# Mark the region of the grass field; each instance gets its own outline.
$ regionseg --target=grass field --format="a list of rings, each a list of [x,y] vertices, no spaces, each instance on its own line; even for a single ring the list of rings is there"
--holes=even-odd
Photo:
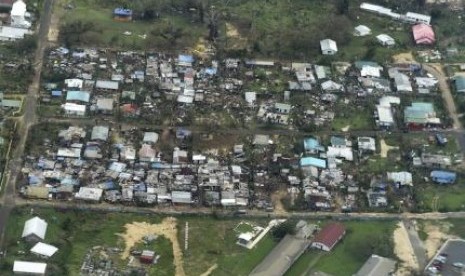
[[[393,257],[393,248],[392,233],[396,227],[394,221],[384,222],[356,222],[352,221],[343,223],[347,226],[347,233],[343,240],[335,248],[332,252],[323,255],[316,264],[312,271],[320,271],[337,276],[352,275],[359,269],[371,254],[377,254],[386,257]]]
[[[344,128],[349,127],[349,130],[368,130],[373,129],[374,123],[373,115],[369,110],[365,109],[359,110],[361,109],[356,109],[351,111],[353,112],[348,111],[349,114],[336,113],[336,116],[332,123],[332,128],[337,131],[341,131]]]
[[[44,242],[51,244],[59,248],[58,252],[46,262],[49,264],[48,272],[52,275],[78,275],[84,257],[88,250],[95,246],[115,247],[124,248],[124,241],[115,234],[125,232],[124,224],[135,222],[147,222],[151,224],[161,223],[162,217],[154,215],[121,214],[115,213],[91,213],[84,211],[58,211],[51,209],[40,209],[20,208],[14,210],[8,222],[6,233],[7,257],[0,260],[0,270],[4,276],[9,274],[5,272],[12,271],[13,260],[41,261],[42,260],[29,253],[30,245],[20,239],[25,221],[35,215],[45,219],[48,224],[47,234]],[[277,243],[270,234],[265,236],[254,249],[250,250],[236,245],[237,233],[233,230],[240,221],[235,219],[225,220],[208,217],[178,217],[178,238],[182,249],[184,249],[185,222],[189,221],[189,244],[188,251],[184,253],[184,269],[188,275],[200,275],[217,263],[218,267],[211,275],[247,275],[269,252]],[[150,244],[137,243],[135,249],[153,249],[161,257],[158,264],[150,267],[150,275],[174,275],[173,254],[171,241],[161,236]],[[127,261],[119,259],[119,255],[115,255],[114,259],[116,267],[123,268]],[[265,220],[249,221],[256,225],[265,226],[269,221]]]
[[[187,16],[182,16],[176,13],[168,14],[164,15],[157,19],[149,21],[118,22],[113,20],[112,13],[114,8],[119,6],[115,4],[111,5],[89,0],[78,0],[73,2],[75,8],[64,12],[61,24],[64,25],[74,22],[89,22],[93,24],[92,29],[84,31],[81,35],[81,44],[96,46],[119,48],[131,48],[132,50],[143,49],[150,49],[162,46],[167,50],[183,49],[188,46],[194,46],[200,37],[205,35],[205,27],[197,24],[193,24]],[[170,40],[159,34],[165,34],[175,29],[178,37]]]
[[[455,184],[451,185],[446,185],[442,186],[433,183],[423,184],[419,187],[415,188],[419,198],[419,205],[426,210],[430,211],[434,209],[441,212],[460,211],[465,210],[465,184],[459,182]]]
[[[216,264],[219,267],[213,271],[211,275],[248,275],[252,270],[271,250],[277,243],[268,233],[251,251],[236,244],[237,234],[234,229],[241,220],[217,220],[210,218],[203,218],[193,217],[191,218],[179,218],[179,240],[184,241],[185,230],[184,225],[187,220],[189,223],[189,248],[184,257],[184,267],[185,271],[189,271],[189,275],[200,275]],[[268,222],[264,220],[253,223],[264,227]]]
[[[20,239],[24,223],[28,219],[32,217],[31,213],[45,219],[48,223],[48,227],[44,243],[49,243],[59,248],[59,250],[47,263],[49,264],[48,271],[51,275],[79,275],[79,271],[85,254],[91,247],[99,245],[113,247],[125,247],[122,241],[115,234],[124,232],[123,226],[134,221],[146,221],[150,223],[160,223],[161,217],[155,216],[137,215],[133,214],[129,215],[124,215],[116,213],[107,214],[95,213],[90,213],[83,211],[71,212],[73,211],[62,212],[51,209],[36,209],[23,208],[19,209],[15,209],[9,219],[6,231],[7,258],[1,259],[1,273],[11,271],[13,260],[19,260],[41,261],[39,258],[34,256],[29,253],[30,245]],[[162,256],[159,264],[155,269],[159,275],[172,275],[173,268],[172,263],[169,262],[171,244],[162,241],[154,247],[168,256]],[[167,259],[168,264],[163,261],[163,258]],[[21,254],[22,250],[26,254]]]
[[[279,0],[269,0],[265,6],[259,1],[226,1],[215,0],[211,1],[160,1],[153,5],[160,17],[148,21],[116,22],[112,19],[112,11],[117,5],[109,1],[76,0],[74,9],[64,11],[62,25],[79,21],[86,23],[92,23],[92,27],[78,35],[80,44],[98,46],[106,46],[137,49],[160,49],[171,50],[197,47],[200,39],[208,36],[208,18],[215,13],[218,19],[218,37],[215,42],[218,47],[242,55],[252,55],[256,57],[271,57],[285,60],[298,58],[305,60],[327,60],[320,53],[319,40],[330,37],[338,42],[339,53],[332,58],[349,61],[367,58],[382,62],[389,61],[392,54],[405,50],[411,43],[410,31],[408,27],[384,18],[363,12],[358,7],[360,1],[351,1],[347,14],[337,14],[336,1],[311,1],[297,0],[286,2]],[[379,47],[374,36],[382,33],[388,34],[396,39],[397,46],[390,48]],[[363,23],[372,29],[373,35],[365,37],[352,37],[353,27]],[[137,9],[141,8],[134,1],[118,1],[118,5]],[[203,3],[202,13],[205,19],[201,23],[199,3]],[[232,27],[234,35],[229,31]],[[124,35],[127,31],[131,35]]]
[[[465,238],[465,219],[449,219],[446,221],[452,224],[452,226],[450,229],[450,234],[456,235],[462,238]]]

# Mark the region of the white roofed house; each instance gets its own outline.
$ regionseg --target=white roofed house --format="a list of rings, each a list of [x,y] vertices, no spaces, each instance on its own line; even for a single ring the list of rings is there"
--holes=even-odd
[[[360,25],[354,28],[354,36],[366,36],[371,34],[371,29],[364,25]]]
[[[398,73],[394,75],[394,81],[396,88],[397,91],[400,92],[412,92],[413,90],[409,77],[405,74],[401,73]]]
[[[118,91],[119,87],[119,83],[115,81],[103,80],[97,80],[95,84],[95,88],[98,90],[113,92],[114,92]]]
[[[45,275],[46,271],[47,264],[45,263],[32,262],[20,261],[14,261],[13,268],[13,273],[19,275]]]
[[[54,246],[45,243],[39,242],[34,246],[32,247],[30,251],[34,254],[40,257],[44,258],[48,258],[54,255],[58,250],[58,248]]]
[[[146,132],[144,133],[143,142],[145,143],[149,143],[154,144],[158,141],[159,137],[159,135],[155,132]]]
[[[386,34],[381,34],[377,36],[376,37],[377,41],[382,45],[385,46],[390,47],[395,45],[396,44],[394,38]]]
[[[341,84],[335,82],[331,80],[324,81],[326,82],[321,83],[321,88],[322,90],[327,92],[332,91],[336,92],[337,91],[342,91],[344,90],[344,86]]]
[[[21,28],[17,27],[5,26],[0,26],[0,41],[12,41],[20,39],[22,39],[27,35],[34,33],[28,29]]]
[[[91,136],[91,140],[96,140],[105,141],[108,139],[109,133],[109,127],[107,126],[94,126],[92,130]]]
[[[176,203],[185,204],[189,204],[193,203],[192,197],[192,193],[191,192],[183,191],[172,191],[171,194],[171,199],[173,204],[178,204]]]
[[[65,79],[65,85],[66,85],[68,89],[74,88],[75,89],[82,89],[84,82],[82,79],[72,78],[74,79]]]
[[[80,187],[80,188],[79,192],[75,194],[75,199],[89,202],[98,202],[101,200],[103,192],[103,189],[97,188],[84,187]]]
[[[63,108],[65,115],[72,116],[77,116],[81,117],[85,116],[86,112],[86,105],[84,105],[72,103],[67,102],[61,106]]]
[[[321,49],[323,55],[335,55],[338,51],[337,45],[335,41],[330,39],[325,39],[320,41],[320,45]]]
[[[22,235],[22,238],[29,242],[38,242],[44,239],[46,234],[47,227],[48,225],[46,221],[38,217],[34,217],[26,221],[24,227]]]
[[[399,105],[400,103],[400,98],[391,96],[384,96],[379,100],[379,104],[376,107],[375,115],[376,123],[377,126],[383,128],[388,128],[392,127],[395,123],[394,116],[392,110],[392,105],[395,104]]]

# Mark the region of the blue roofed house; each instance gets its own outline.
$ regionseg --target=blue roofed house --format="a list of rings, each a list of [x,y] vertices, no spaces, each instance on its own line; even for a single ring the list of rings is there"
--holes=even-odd
[[[325,150],[324,148],[316,138],[307,138],[305,139],[304,140],[304,148],[306,152],[311,154],[315,154],[319,152],[323,152]]]
[[[194,61],[194,57],[191,55],[180,54],[178,57],[178,60],[177,65],[182,66],[186,66],[190,67]]]
[[[119,21],[131,21],[132,19],[133,12],[131,9],[121,8],[115,8],[113,11],[113,16],[114,20]]]
[[[455,88],[456,92],[461,93],[465,93],[465,76],[456,76],[455,78],[454,76],[454,80]]]
[[[431,172],[430,176],[432,180],[433,181],[439,184],[451,184],[455,182],[456,180],[456,176],[457,176],[455,172],[445,171],[439,170],[435,170]]]
[[[86,91],[68,91],[66,97],[66,101],[79,102],[84,103],[88,103],[90,100],[90,92]]]
[[[305,157],[300,159],[300,166],[303,167],[314,167],[324,169],[326,168],[326,160],[312,157]]]

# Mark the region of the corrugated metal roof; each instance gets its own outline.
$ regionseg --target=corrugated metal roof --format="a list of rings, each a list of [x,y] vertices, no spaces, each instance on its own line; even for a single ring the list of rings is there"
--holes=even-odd
[[[24,226],[23,232],[22,235],[23,238],[33,234],[42,239],[44,239],[48,225],[46,221],[38,217],[34,217],[34,218],[27,220]]]
[[[301,166],[312,166],[320,168],[326,168],[326,160],[316,158],[312,157],[303,157],[305,158],[301,158],[300,163]]]

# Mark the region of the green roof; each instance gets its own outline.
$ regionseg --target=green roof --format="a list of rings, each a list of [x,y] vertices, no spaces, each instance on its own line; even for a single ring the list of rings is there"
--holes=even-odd
[[[457,92],[465,92],[465,77],[463,76],[457,76],[455,79],[455,87]]]
[[[404,118],[405,122],[410,123],[424,123],[428,121],[428,118],[430,118],[435,115],[434,105],[432,103],[418,102],[414,102],[409,106],[405,108],[404,113]]]

